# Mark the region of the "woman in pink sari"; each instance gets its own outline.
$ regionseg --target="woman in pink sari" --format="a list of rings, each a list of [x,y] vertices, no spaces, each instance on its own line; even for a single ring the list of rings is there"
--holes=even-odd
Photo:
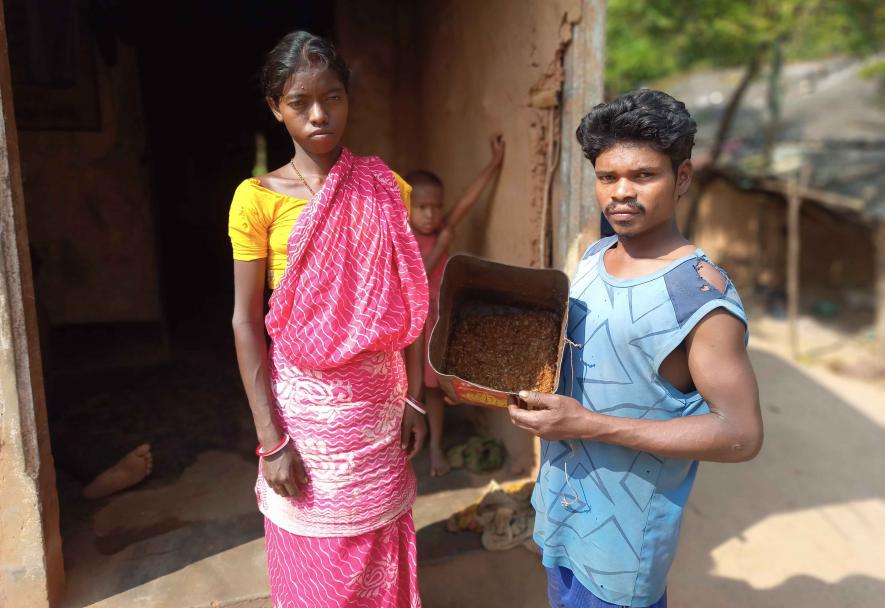
[[[268,570],[274,608],[411,608],[420,606],[416,580],[415,532],[411,512],[417,485],[408,461],[420,448],[427,430],[420,406],[413,398],[421,391],[422,347],[418,342],[427,313],[428,290],[422,259],[408,222],[409,186],[376,157],[357,157],[339,144],[347,121],[349,71],[329,41],[303,31],[286,35],[269,54],[262,73],[262,84],[269,108],[291,136],[295,154],[289,163],[259,178],[245,180],[236,190],[230,212],[229,232],[234,250],[235,304],[233,323],[239,367],[257,431],[260,463],[255,495],[265,519]],[[273,290],[266,319],[262,311],[265,280]],[[272,343],[266,349],[265,327]]]

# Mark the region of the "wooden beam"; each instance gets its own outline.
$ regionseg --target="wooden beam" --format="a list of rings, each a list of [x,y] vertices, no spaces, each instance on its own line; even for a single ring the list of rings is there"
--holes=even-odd
[[[64,584],[64,574],[54,465],[51,452],[43,388],[42,372],[22,184],[17,130],[15,119],[3,5],[0,0],[0,511],[0,605],[9,607],[48,608],[60,599]]]
[[[764,217],[767,201],[767,195],[762,193],[758,193],[755,198],[754,213],[752,219],[752,227],[751,232],[755,241],[755,247],[752,247],[751,260],[751,269],[752,291],[754,297],[760,292],[761,284],[759,279],[763,265],[763,260],[768,248],[765,240]]]
[[[798,195],[803,199],[819,202],[826,205],[859,213],[863,212],[869,203],[864,199],[809,187],[805,184],[795,184]],[[758,185],[763,189],[789,196],[791,184],[795,183],[795,180],[783,180],[772,178],[759,180]]]
[[[595,176],[592,165],[584,156],[575,136],[575,130],[586,113],[603,100],[606,5],[605,0],[581,0],[572,3],[578,10],[580,18],[573,26],[571,39],[563,55],[564,80],[562,92],[559,176],[559,200],[552,203],[553,249],[553,266],[565,270],[569,275],[577,265],[586,245],[599,237],[600,209],[595,197]]]
[[[798,322],[800,299],[801,228],[801,207],[803,199],[802,192],[807,186],[810,176],[810,167],[807,163],[801,167],[799,177],[793,176],[787,184],[787,191],[788,213],[787,217],[788,231],[787,266],[786,270],[789,337],[791,354],[794,359],[799,357]]]

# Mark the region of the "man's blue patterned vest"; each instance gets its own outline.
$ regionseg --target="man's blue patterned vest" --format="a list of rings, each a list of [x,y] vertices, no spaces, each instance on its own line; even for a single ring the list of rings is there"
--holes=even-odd
[[[614,445],[578,440],[542,442],[542,464],[532,501],[537,512],[534,537],[542,552],[545,567],[569,567],[580,582],[599,598],[614,604],[642,607],[655,603],[665,591],[667,575],[676,551],[683,509],[692,486],[698,462],[667,458]],[[710,262],[699,249],[650,275],[629,279],[618,279],[605,272],[603,253],[617,243],[617,237],[610,237],[593,244],[582,258],[571,286],[568,337],[559,390],[560,394],[572,396],[587,408],[606,415],[661,420],[710,412],[700,393],[681,393],[657,373],[661,363],[709,312],[722,307],[746,323],[744,308],[730,280],[723,294],[699,275],[697,268],[700,261]]]

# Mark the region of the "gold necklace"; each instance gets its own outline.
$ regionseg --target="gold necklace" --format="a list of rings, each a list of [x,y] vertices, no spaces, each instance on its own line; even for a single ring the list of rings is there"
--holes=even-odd
[[[316,193],[298,169],[294,162],[294,156],[290,161],[290,163],[299,178],[302,182],[305,187],[311,192],[312,196],[315,196]]]

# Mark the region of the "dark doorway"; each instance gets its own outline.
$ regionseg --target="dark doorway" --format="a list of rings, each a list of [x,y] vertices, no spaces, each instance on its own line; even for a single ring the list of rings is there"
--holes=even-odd
[[[256,159],[256,135],[267,141],[267,167],[285,164],[292,147],[262,101],[258,85],[258,72],[264,55],[284,33],[301,27],[323,35],[332,35],[332,2],[223,2],[199,0],[187,2],[138,3],[114,2],[105,19],[122,42],[134,44],[137,51],[154,188],[165,306],[171,324],[229,315],[231,287],[230,243],[227,238],[227,208],[237,183],[251,175]]]
[[[203,453],[217,454],[201,465],[221,475],[213,485],[224,489],[226,465],[239,462],[254,476],[254,433],[236,367],[229,321],[232,308],[231,250],[227,234],[228,208],[237,183],[253,175],[257,145],[264,145],[263,165],[273,167],[285,163],[292,147],[260,98],[257,75],[264,55],[285,32],[304,28],[330,37],[333,33],[332,2],[286,2],[70,0],[50,2],[5,1],[32,256],[34,261],[52,447],[57,467],[66,566],[74,604],[87,605],[264,535],[248,484],[242,488],[249,511],[230,509],[216,516],[164,519],[144,525],[129,521],[131,509],[115,506],[114,499],[87,500],[80,494],[91,478],[141,443],[151,443],[154,471],[136,488],[153,492],[159,509],[164,489],[175,486]],[[162,557],[144,559],[136,570],[126,563],[133,545]],[[79,589],[76,581],[101,567],[101,580]],[[116,276],[124,277],[130,288],[115,290]]]

